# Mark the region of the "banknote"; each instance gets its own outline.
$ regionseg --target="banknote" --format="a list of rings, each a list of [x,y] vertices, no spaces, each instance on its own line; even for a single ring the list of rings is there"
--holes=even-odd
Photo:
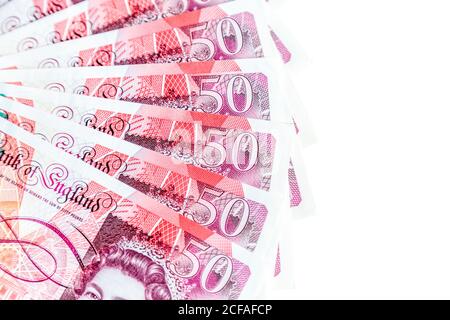
[[[273,242],[273,230],[266,228],[264,235],[268,240],[261,238],[264,226],[277,224],[280,216],[278,203],[285,198],[284,183],[277,189],[277,193],[267,193],[205,171],[193,169],[181,163],[174,163],[163,157],[126,142],[119,143],[111,134],[98,134],[92,129],[57,117],[5,98],[0,98],[0,107],[11,122],[37,135],[57,147],[87,163],[95,168],[152,197],[175,211],[216,232],[231,241],[251,251],[265,252],[265,244]],[[126,120],[120,118],[117,114],[111,128],[122,127]],[[96,133],[95,139],[91,138]]]
[[[264,266],[257,260],[258,268],[254,268],[255,262],[248,259],[247,255],[217,235],[187,219],[180,218],[167,220],[160,218],[167,209],[155,202],[133,191],[125,185],[34,136],[4,119],[0,119],[1,133],[0,181],[2,186],[0,196],[2,207],[0,220],[2,224],[0,254],[2,258],[2,272],[0,280],[2,299],[52,299],[67,298],[90,299],[107,299],[115,296],[103,297],[100,292],[93,294],[88,287],[94,281],[107,280],[102,292],[113,289],[106,284],[116,282],[124,284],[123,290],[111,292],[125,299],[229,299],[246,297],[259,287],[257,275]],[[139,281],[146,287],[155,285],[162,290],[146,290],[129,292],[124,288],[130,279],[120,279],[118,272],[99,275],[106,266]],[[150,268],[137,271],[130,260]],[[149,269],[160,272],[158,277],[151,277]],[[103,266],[99,261],[111,263]],[[130,294],[124,298],[120,294]]]
[[[251,8],[252,1],[237,0],[220,6],[215,6],[152,22],[83,38],[77,40],[58,43],[22,53],[13,57],[7,56],[0,60],[0,68],[38,68],[117,65],[124,64],[162,63],[250,58],[275,55],[276,48],[269,34],[262,10],[255,10]],[[44,33],[31,37],[34,41],[41,42],[38,38],[43,38]],[[16,41],[21,37],[11,33],[3,37],[11,37]],[[13,39],[4,39],[8,43],[13,43]]]
[[[218,127],[231,129],[252,130],[266,131],[270,130],[272,123],[268,121],[217,113],[211,114],[205,112],[185,110],[178,108],[169,108],[164,106],[138,103],[80,95],[69,94],[56,91],[39,89],[11,84],[0,83],[0,96],[11,98],[27,105],[35,107],[41,110],[89,127],[103,131],[108,131],[100,126],[106,117],[101,114],[110,114],[111,116],[122,115],[130,119],[137,117],[145,117],[162,118],[173,121],[191,122],[193,123],[198,122],[207,127]],[[276,124],[283,124],[294,132],[294,123],[290,122],[276,122]],[[86,115],[91,115],[90,120]],[[115,132],[115,136],[120,132]],[[124,134],[121,130],[120,134]]]
[[[40,69],[31,71],[27,70],[4,70],[0,72],[0,82],[18,84],[28,87],[103,98],[108,99],[155,105],[163,107],[203,112],[214,114],[220,114],[289,123],[293,121],[285,104],[284,92],[277,81],[276,73],[270,68],[270,61],[266,59],[244,59],[233,61],[218,61],[126,66],[76,68],[75,72],[71,69]]]
[[[0,11],[0,34],[7,33],[15,29],[38,20],[67,8],[74,4],[82,1],[83,0],[15,0],[5,4]]]

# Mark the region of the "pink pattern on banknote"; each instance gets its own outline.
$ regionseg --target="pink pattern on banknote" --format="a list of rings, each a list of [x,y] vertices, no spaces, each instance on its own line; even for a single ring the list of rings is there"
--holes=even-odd
[[[288,173],[288,177],[290,194],[291,207],[296,207],[300,205],[302,201],[299,184],[298,183],[298,179],[292,161],[290,161],[290,165]]]
[[[125,135],[124,140],[151,150],[156,151],[173,158],[246,183],[255,187],[265,190],[269,190],[270,186],[275,145],[275,140],[271,135],[231,129],[227,130],[205,127],[200,128],[194,124],[168,121],[160,119],[145,118],[145,126],[141,131],[139,127],[131,127],[130,131]]]
[[[238,197],[233,194],[194,180],[189,177],[172,172],[139,159],[129,159],[128,164],[128,169],[120,176],[119,180],[146,194],[151,196],[166,204],[171,208],[214,230],[249,250],[253,250],[256,245],[267,215],[267,209],[262,205],[248,199]],[[228,217],[226,221],[221,217]]]
[[[42,40],[30,35],[18,40],[15,51],[20,52],[55,43],[71,40],[88,36],[94,33],[99,33],[137,24],[154,21],[168,16],[182,13],[185,11],[175,10],[170,4],[168,7],[166,1],[157,1],[157,7],[154,6],[153,1],[103,0],[87,0],[89,8],[83,12],[81,7],[74,10],[73,14],[67,13],[68,18],[62,18],[55,22],[53,26],[49,26],[50,31],[45,36]],[[14,17],[9,17],[1,28],[8,30],[16,27],[21,23]],[[34,6],[31,12],[32,19],[36,20],[36,17],[45,16],[40,7]],[[232,1],[230,0],[211,1],[199,7],[206,7],[225,2]],[[59,8],[58,0],[50,0],[56,2],[52,9],[48,9],[54,11]],[[185,10],[194,10],[196,6],[188,5]],[[172,12],[165,12],[161,10],[172,10]],[[76,6],[65,9],[70,10]]]
[[[30,0],[28,1],[18,1],[18,4],[14,3],[13,4],[1,9],[4,10],[13,10],[15,11],[8,13],[12,15],[6,17],[2,15],[2,18],[0,22],[0,34],[9,32],[17,28],[33,22],[62,10],[76,3],[78,1],[62,0]]]
[[[64,0],[33,0],[33,7],[28,9],[28,17],[31,22],[35,21],[44,17],[55,13],[68,7],[75,2]]]
[[[110,56],[115,58],[111,61],[111,65],[150,64],[155,63],[187,62],[192,61],[225,60],[247,58],[257,58],[263,56],[262,48],[253,15],[248,13],[237,14],[190,25],[185,21],[182,27],[176,27],[152,34],[148,34],[134,38],[127,36],[125,40],[111,44],[115,51],[108,52]],[[95,60],[87,56],[88,52],[97,52],[93,48],[80,51],[79,56],[84,57],[82,66],[95,66]]]
[[[64,41],[72,40],[84,37],[90,35],[90,23],[87,19],[87,17],[84,13],[74,18],[66,20],[58,23],[54,26],[54,31],[48,34],[47,39],[47,44],[52,44]]]
[[[18,141],[7,139],[4,134],[0,131],[0,177],[4,177],[10,175],[17,167],[28,165],[33,155],[33,149],[27,146],[22,144]],[[6,209],[16,210],[20,205],[23,195],[23,190],[14,183],[10,181],[0,181],[0,202],[2,210],[9,211]],[[24,128],[31,127],[33,126],[33,122],[16,115],[10,115],[0,109],[1,113],[7,116],[9,120]]]
[[[276,261],[275,267],[275,271],[274,276],[276,277],[280,275],[281,273],[281,258],[280,247],[278,247]]]
[[[281,40],[276,33],[272,30],[270,32],[271,36],[274,41],[278,51],[279,51],[280,54],[284,63],[286,64],[290,62],[292,58],[292,54],[286,46]]]
[[[157,0],[153,1],[149,0],[96,0],[89,2],[89,14],[93,27],[93,33],[99,33],[148,22],[154,21],[162,17],[166,17],[172,15],[178,15],[183,13],[201,9],[202,8],[212,6],[231,1],[232,0],[212,0],[208,1],[188,0]]]
[[[149,21],[155,20],[159,12],[154,5],[154,1],[148,0],[139,1],[109,0],[103,1],[94,1],[89,3],[89,14],[93,27],[93,33],[100,33],[109,31],[120,28],[130,23],[141,16],[146,16]]]
[[[37,214],[33,212],[23,212],[23,203],[21,202],[8,214],[3,211],[0,220],[0,262],[1,269],[5,273],[0,281],[5,286],[4,277],[9,288],[22,288],[26,284],[26,290],[17,296],[23,298],[26,293],[30,297],[49,299],[53,297],[56,292],[69,283],[67,275],[70,263],[78,265],[77,259],[78,251],[84,249],[80,246],[76,250],[73,244],[76,239],[71,242],[67,242],[67,237],[56,227],[43,220],[32,218],[24,218],[29,214]],[[92,211],[103,212],[105,202],[93,211],[93,205],[83,201],[90,198],[92,194],[87,194],[89,188],[80,182],[71,186],[64,185],[63,181],[67,178],[67,171],[64,166],[53,163],[44,169],[36,160],[33,153],[24,153],[24,150],[31,148],[19,142],[25,149],[17,149],[10,152],[20,156],[24,162],[17,166],[10,166],[13,170],[5,173],[6,163],[1,163],[0,168],[3,172],[0,179],[4,183],[21,189],[26,197],[37,200],[38,208],[42,211],[44,200],[49,202],[47,206],[70,214],[72,220],[80,210],[85,211],[88,207]],[[18,141],[4,134],[3,141],[16,145]],[[12,294],[9,290],[5,290],[4,295],[10,298]],[[63,208],[65,202],[71,202],[70,208]],[[97,193],[94,197],[100,200],[101,195]],[[34,292],[34,285],[39,288]],[[73,193],[68,190],[78,190]],[[33,231],[38,227],[40,231]],[[82,212],[80,217],[86,215]],[[73,224],[79,221],[73,220]],[[13,286],[8,285],[15,282]],[[46,215],[43,211],[42,216]]]
[[[95,78],[87,79],[76,88],[70,90],[74,93],[89,95],[103,98],[114,99],[186,110],[266,120],[270,120],[270,106],[268,78],[262,73],[207,74],[201,75],[179,74],[152,75],[146,76],[128,76],[121,78]]]

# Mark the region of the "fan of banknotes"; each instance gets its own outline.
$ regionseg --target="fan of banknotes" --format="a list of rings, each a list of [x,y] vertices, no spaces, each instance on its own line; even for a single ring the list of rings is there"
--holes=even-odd
[[[0,11],[0,299],[143,299],[154,300],[177,299],[243,299],[264,297],[268,285],[289,269],[288,244],[282,241],[289,220],[304,211],[308,198],[301,153],[303,126],[302,111],[286,72],[295,53],[285,45],[271,22],[271,2],[255,0],[2,0]]]

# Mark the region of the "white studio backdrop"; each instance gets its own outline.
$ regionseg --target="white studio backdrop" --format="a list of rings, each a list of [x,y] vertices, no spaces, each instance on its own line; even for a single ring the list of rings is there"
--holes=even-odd
[[[316,299],[450,299],[450,33],[450,1],[428,0],[273,0],[277,4],[273,14],[284,22],[291,38],[298,44],[298,59],[291,71],[295,76],[295,85],[314,126],[317,143],[304,149],[306,168],[316,203],[316,215],[294,221],[291,225],[295,289],[271,291],[269,298]]]

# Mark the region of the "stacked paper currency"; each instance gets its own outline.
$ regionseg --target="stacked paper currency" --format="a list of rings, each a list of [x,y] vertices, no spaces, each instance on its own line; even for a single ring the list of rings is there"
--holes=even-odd
[[[292,218],[308,210],[310,200],[301,155],[302,140],[307,124],[287,72],[295,53],[286,46],[272,22],[270,2],[255,0],[1,0],[0,15],[0,235],[0,299],[86,299],[99,300],[122,299],[248,299],[264,297],[267,288],[289,271],[289,243],[284,243],[286,226]]]

